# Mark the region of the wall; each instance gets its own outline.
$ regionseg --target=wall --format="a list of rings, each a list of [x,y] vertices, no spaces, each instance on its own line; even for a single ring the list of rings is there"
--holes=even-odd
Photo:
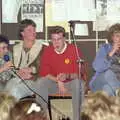
[[[99,19],[93,22],[94,21],[82,21],[78,20],[72,21],[75,23],[80,23],[84,24],[84,23],[88,25],[89,36],[75,36],[75,39],[79,48],[81,49],[84,55],[85,59],[88,63],[88,67],[89,79],[90,79],[94,72],[92,68],[92,61],[93,61],[96,54],[96,52],[98,49],[99,45],[105,42],[106,42],[106,30],[98,29],[99,28],[104,27],[106,23],[110,23],[103,20],[105,16],[102,12],[102,15],[97,8],[97,10],[101,17],[98,17]],[[70,31],[70,27],[68,21],[65,20],[61,21],[55,21],[53,20],[52,11],[52,3],[51,5],[52,0],[45,0],[45,7],[44,12],[45,10],[44,19],[44,32],[37,33],[37,37],[38,39],[42,39],[49,40],[49,34],[48,34],[50,30],[55,25],[60,25],[64,27],[65,27],[66,31],[67,39],[68,41],[72,39],[73,39]],[[4,23],[0,24],[0,31],[4,34],[8,35],[9,39],[13,40],[17,40],[18,38],[18,32],[17,34],[18,28],[18,23],[7,23]],[[1,5],[2,0],[0,0],[0,20],[2,19],[1,16]],[[19,10],[18,18],[18,22],[21,20],[20,12]],[[100,2],[103,0],[96,0],[96,1],[101,4],[99,5],[103,4]],[[76,14],[79,14],[79,11],[76,11]],[[74,28],[74,23],[73,26]],[[84,12],[83,13],[84,15]]]

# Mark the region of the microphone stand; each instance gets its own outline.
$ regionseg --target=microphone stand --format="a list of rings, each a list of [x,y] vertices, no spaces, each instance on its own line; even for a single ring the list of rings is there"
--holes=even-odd
[[[78,50],[77,45],[75,38],[73,26],[73,21],[69,21],[70,27],[70,32],[73,39],[73,44],[75,45],[75,49],[77,57],[77,61],[76,62],[78,63],[79,71],[78,77],[81,78],[81,72],[80,74],[81,64],[85,61],[80,59],[82,58],[80,58]]]
[[[78,77],[81,81],[81,69],[83,64],[84,66],[84,60],[83,60],[80,58],[78,49],[75,37],[74,32],[73,25],[73,21],[69,21],[70,27],[70,32],[73,39],[73,44],[75,45],[75,49],[77,57],[77,61],[76,61],[78,64],[78,69],[79,69],[78,73]],[[84,91],[81,91],[80,96],[80,102],[81,100],[80,107],[80,120],[81,118],[81,111],[82,97],[82,92]]]

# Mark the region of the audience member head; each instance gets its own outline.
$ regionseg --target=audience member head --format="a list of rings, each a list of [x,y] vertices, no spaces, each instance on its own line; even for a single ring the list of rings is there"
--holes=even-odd
[[[4,92],[0,92],[0,120],[11,120],[10,114],[10,110],[15,106],[13,105],[17,102],[16,101],[14,97],[9,95],[8,93]]]
[[[29,114],[24,117],[25,118],[21,120],[47,120],[46,114],[43,112],[33,112]]]
[[[120,99],[116,97],[112,96],[111,97],[106,94],[106,93],[101,92],[97,92],[95,93],[90,93],[86,98],[83,104],[83,108],[81,114],[82,120],[119,120],[120,118],[120,106],[119,108],[120,103]]]
[[[61,52],[63,49],[64,47],[65,49],[65,29],[63,27],[59,26],[55,26],[55,28],[54,26],[50,33],[51,35],[51,40],[54,48],[57,52]]]
[[[20,39],[24,39],[23,40],[27,39],[30,40],[28,39],[32,40],[30,39],[34,40],[36,37],[36,24],[33,20],[29,19],[25,19],[21,21],[19,25],[19,33]]]
[[[114,37],[118,37],[119,39],[120,35],[120,23],[117,23],[113,25],[109,28],[108,33],[108,42],[111,43],[115,42]]]
[[[34,99],[23,99],[25,100],[21,100],[17,103],[16,103],[14,107],[11,111],[11,116],[12,120],[47,120],[47,118],[45,114],[41,109],[39,105],[39,104],[36,103]]]
[[[8,51],[9,41],[7,37],[3,35],[0,35],[0,57],[4,56]]]
[[[63,27],[59,26],[54,26],[50,32],[51,36],[53,34],[57,34],[62,33],[63,37],[65,37],[65,29]]]

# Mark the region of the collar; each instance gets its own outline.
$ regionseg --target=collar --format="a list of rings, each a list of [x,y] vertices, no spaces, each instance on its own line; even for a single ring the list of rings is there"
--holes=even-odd
[[[67,47],[67,43],[65,43],[64,48],[60,51],[62,52],[59,52],[54,49],[54,51],[58,54],[63,54]]]
[[[42,46],[41,41],[36,40],[29,52],[30,57],[29,55],[30,59],[29,57],[30,60],[28,64],[26,65],[28,66],[36,59],[40,52],[42,48]],[[18,54],[19,52],[20,54],[23,49],[23,43],[21,40],[21,42],[13,47],[13,51],[14,63],[16,67],[19,67],[19,64],[21,55]]]

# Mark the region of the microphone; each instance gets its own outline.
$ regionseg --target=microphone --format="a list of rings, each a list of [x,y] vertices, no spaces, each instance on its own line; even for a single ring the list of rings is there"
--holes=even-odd
[[[15,66],[10,66],[13,68],[9,69],[9,70],[14,77],[20,78],[16,72],[17,68],[16,70]],[[7,53],[6,56],[5,54],[3,58],[4,60],[6,62],[10,61],[10,57]]]
[[[73,27],[74,23],[71,19],[70,21],[67,22],[70,24],[70,27]]]
[[[68,21],[68,24],[69,22],[71,32],[74,33],[74,28],[73,30],[74,22],[72,21]]]
[[[5,59],[3,60],[7,62],[11,60],[10,59],[9,55],[4,55],[3,59]]]
[[[6,56],[5,54],[3,58],[4,60],[6,62],[10,61],[10,57],[7,53]],[[16,68],[14,65],[10,67],[14,68],[14,70],[19,70],[19,68]]]

